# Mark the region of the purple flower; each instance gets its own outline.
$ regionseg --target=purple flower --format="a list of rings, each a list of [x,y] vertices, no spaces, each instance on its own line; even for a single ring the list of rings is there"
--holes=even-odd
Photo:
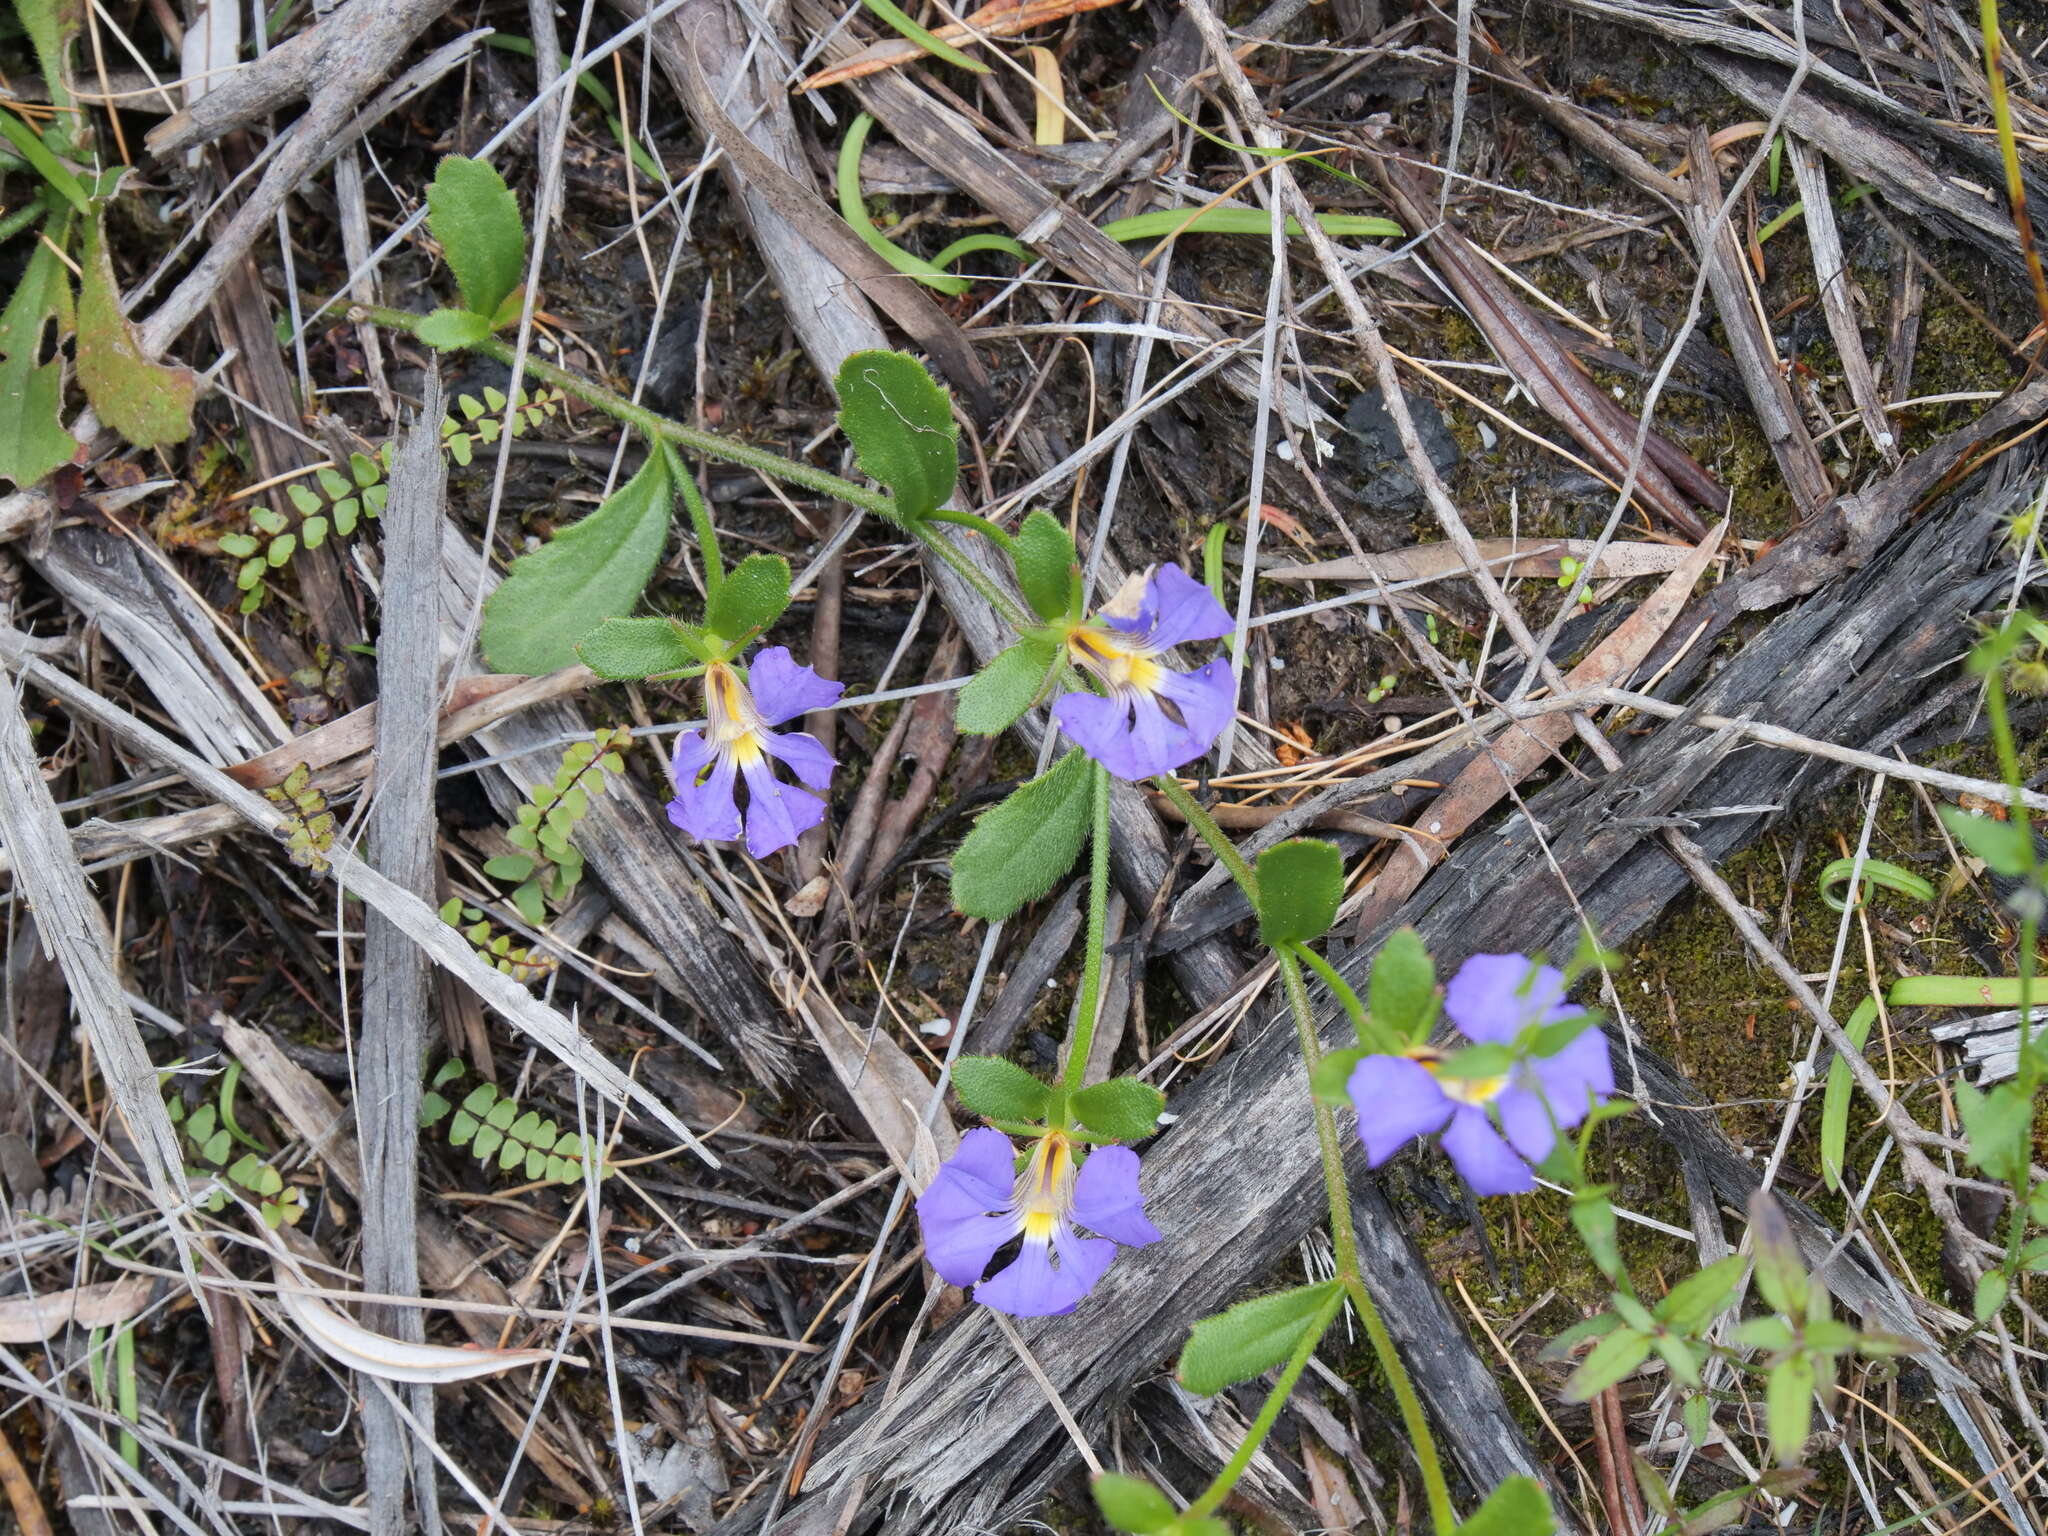
[[[809,734],[769,730],[806,712],[836,703],[845,686],[794,663],[785,646],[759,651],[744,682],[729,663],[711,662],[704,675],[707,709],[707,728],[678,736],[670,766],[677,793],[667,807],[670,820],[689,835],[714,842],[738,838],[744,825],[735,794],[737,777],[743,776],[749,792],[744,826],[748,852],[758,859],[795,843],[803,832],[823,821],[827,807],[822,797],[779,780],[769,759],[782,761],[809,789],[827,789],[836,761],[823,744]]]
[[[1073,625],[1065,636],[1071,659],[1103,684],[1107,696],[1077,691],[1061,697],[1052,709],[1061,727],[1089,756],[1121,778],[1136,780],[1171,771],[1201,756],[1217,738],[1234,713],[1235,682],[1226,659],[1218,656],[1193,673],[1182,673],[1159,660],[1177,644],[1219,638],[1232,632],[1233,622],[1208,589],[1172,563],[1150,572],[1134,574],[1098,614],[1099,623]]]
[[[1451,1078],[1439,1073],[1448,1053],[1418,1043],[1399,1055],[1371,1055],[1359,1061],[1347,1084],[1372,1167],[1381,1165],[1411,1139],[1443,1130],[1442,1145],[1461,1175],[1481,1194],[1521,1193],[1535,1187],[1529,1164],[1541,1162],[1552,1151],[1557,1131],[1579,1125],[1595,1101],[1615,1092],[1608,1047],[1602,1033],[1588,1021],[1586,1029],[1555,1055],[1519,1059],[1497,1078]],[[1444,1011],[1467,1037],[1481,1043],[1511,1043],[1530,1025],[1552,1024],[1582,1013],[1566,1000],[1562,973],[1517,954],[1481,954],[1470,957],[1446,987]]]
[[[1016,1317],[1068,1314],[1093,1287],[1114,1259],[1117,1244],[1144,1247],[1162,1236],[1144,1216],[1137,1154],[1121,1146],[1096,1147],[1076,1171],[1074,1146],[1067,1133],[1051,1129],[1034,1144],[1019,1175],[1011,1142],[1001,1132],[985,1128],[970,1130],[916,1203],[927,1257],[941,1277],[957,1287],[974,1286],[975,1300]],[[1014,1237],[1023,1238],[1018,1257],[987,1280],[981,1277],[998,1250]],[[1103,1236],[1091,1238],[1076,1235],[1074,1221]]]

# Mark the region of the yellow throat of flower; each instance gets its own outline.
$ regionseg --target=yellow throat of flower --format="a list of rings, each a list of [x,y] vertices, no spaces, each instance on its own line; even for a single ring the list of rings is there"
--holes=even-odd
[[[712,747],[731,756],[741,766],[749,765],[762,756],[761,721],[748,690],[735,671],[724,662],[713,662],[706,668],[707,740]]]
[[[1426,1046],[1412,1046],[1404,1054],[1419,1064],[1430,1074],[1446,1097],[1465,1105],[1482,1106],[1498,1096],[1507,1085],[1507,1077],[1464,1078],[1444,1076],[1439,1068],[1447,1058],[1445,1053]]]
[[[1021,1219],[1021,1233],[1028,1241],[1047,1242],[1070,1208],[1072,1184],[1075,1170],[1071,1141],[1065,1133],[1054,1129],[1041,1138],[1033,1149],[1018,1180],[1014,1201]]]
[[[1078,624],[1068,631],[1067,644],[1070,656],[1080,666],[1098,677],[1114,691],[1132,690],[1149,694],[1156,692],[1164,669],[1146,652],[1129,645],[1117,633]]]

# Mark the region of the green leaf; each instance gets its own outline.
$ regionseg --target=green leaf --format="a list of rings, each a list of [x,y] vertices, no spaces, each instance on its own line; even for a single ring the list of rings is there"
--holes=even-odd
[[[67,271],[49,242],[37,242],[0,318],[0,475],[26,488],[71,459],[80,446],[63,427],[61,416],[64,363],[61,355],[39,364],[48,329],[54,322],[60,334],[71,327],[73,310]],[[69,212],[50,221],[48,240],[61,244],[69,228]]]
[[[1005,1059],[988,1056],[962,1056],[953,1066],[953,1084],[961,1101],[972,1113],[993,1119],[1030,1122],[1043,1119],[1050,1091],[1047,1085],[1021,1067]]]
[[[37,134],[11,112],[0,113],[0,131],[49,187],[65,199],[78,214],[85,215],[91,212],[91,197],[77,178]]]
[[[1120,1141],[1136,1141],[1151,1134],[1165,1105],[1165,1095],[1153,1086],[1130,1077],[1118,1077],[1088,1086],[1073,1094],[1070,1103],[1074,1114],[1089,1131]]]
[[[1261,938],[1272,948],[1309,942],[1322,936],[1334,922],[1344,891],[1343,858],[1334,844],[1318,839],[1290,839],[1264,851],[1257,859],[1258,899]]]
[[[1775,1311],[1791,1320],[1802,1320],[1808,1308],[1810,1282],[1789,1225],[1782,1210],[1766,1191],[1760,1190],[1750,1200],[1748,1214],[1755,1257],[1755,1282],[1766,1303]]]
[[[2026,1273],[2039,1273],[2048,1270],[2048,1235],[2029,1239],[2021,1248],[2017,1256],[2017,1266]]]
[[[1249,1380],[1290,1358],[1305,1336],[1318,1335],[1335,1313],[1343,1295],[1340,1283],[1333,1280],[1248,1300],[1195,1324],[1179,1361],[1178,1374],[1183,1385],[1198,1395],[1209,1396],[1236,1382]]]
[[[1588,1187],[1573,1194],[1569,1208],[1570,1219],[1589,1255],[1604,1276],[1619,1282],[1623,1266],[1619,1245],[1617,1220],[1609,1196],[1612,1186],[1601,1185]]]
[[[190,370],[158,364],[144,356],[136,330],[124,315],[105,239],[102,219],[97,212],[85,224],[84,247],[80,254],[81,283],[77,311],[76,360],[79,381],[102,421],[138,449],[178,443],[191,435],[196,382]]]
[[[1774,1456],[1780,1465],[1791,1465],[1798,1461],[1809,1434],[1816,1378],[1812,1358],[1803,1352],[1787,1356],[1770,1369],[1766,1384],[1766,1419]]]
[[[706,628],[728,643],[737,644],[754,633],[768,628],[787,608],[791,600],[791,572],[783,557],[758,553],[746,556],[721,582],[707,605]]]
[[[1104,1473],[1093,1479],[1092,1488],[1095,1501],[1104,1518],[1118,1530],[1144,1536],[1163,1531],[1174,1522],[1177,1511],[1164,1494],[1148,1481],[1113,1473]]]
[[[1781,1354],[1792,1348],[1797,1339],[1790,1326],[1781,1318],[1774,1316],[1753,1318],[1736,1328],[1732,1336],[1736,1344],[1743,1348]]]
[[[1350,1078],[1360,1061],[1375,1053],[1364,1046],[1329,1051],[1319,1059],[1311,1075],[1311,1089],[1318,1101],[1334,1105],[1346,1104],[1349,1099],[1348,1086]]]
[[[1405,1043],[1422,1039],[1433,1022],[1437,1006],[1433,963],[1421,936],[1412,928],[1403,926],[1388,937],[1374,961],[1368,984],[1368,1008],[1372,1019]]]
[[[230,533],[221,535],[217,541],[221,553],[235,559],[245,559],[256,554],[261,545],[255,537],[244,533]]]
[[[1990,1270],[1980,1276],[1975,1289],[1973,1309],[1976,1320],[1985,1324],[2003,1308],[2010,1289],[2008,1277],[2001,1270]]]
[[[1258,208],[1155,209],[1104,224],[1099,232],[1111,239],[1123,242],[1157,238],[1177,232],[1255,235],[1270,239],[1272,224],[1271,213]],[[1335,238],[1400,238],[1406,231],[1394,221],[1374,216],[1325,213],[1316,215],[1318,225]],[[1286,234],[1297,237],[1303,233],[1298,220],[1291,216],[1286,221]]]
[[[495,879],[515,883],[522,882],[531,876],[535,868],[535,860],[523,855],[500,855],[487,860],[483,866],[483,871]]]
[[[1952,835],[1983,862],[1991,872],[2008,877],[2018,877],[2028,872],[2034,862],[2031,828],[2017,821],[2003,821],[1969,812],[1958,807],[1945,805],[1938,808],[1941,819]]]
[[[539,928],[545,925],[546,911],[543,892],[538,881],[530,880],[515,889],[511,894],[511,901],[529,927]]]
[[[658,674],[683,670],[705,659],[702,644],[679,621],[662,617],[622,618],[609,618],[577,642],[576,650],[583,663],[604,679],[637,680]]]
[[[1823,1176],[1830,1190],[1840,1190],[1845,1157],[1849,1115],[1852,1100],[1853,1078],[1847,1057],[1837,1052],[1830,1064],[1824,1090],[1819,1153]],[[1845,1033],[1860,1052],[1880,1011],[1876,996],[1866,995],[1853,1012],[1845,1027]]]
[[[1051,641],[1031,636],[1016,643],[995,656],[960,692],[956,705],[958,730],[970,735],[995,735],[1006,729],[1030,707],[1040,694],[1059,655],[1058,647]]]
[[[1970,1161],[1992,1179],[2018,1185],[2026,1176],[2034,1108],[2032,1098],[2017,1078],[2002,1083],[1987,1093],[1965,1082],[1956,1084],[1957,1107],[1968,1139]]]
[[[1533,1479],[1517,1475],[1499,1484],[1472,1517],[1455,1527],[1460,1536],[1551,1536],[1556,1528],[1553,1514],[1546,1495]]]
[[[1688,1438],[1695,1447],[1704,1446],[1710,1437],[1714,1407],[1712,1399],[1706,1393],[1699,1393],[1687,1398],[1682,1414],[1682,1418]]]
[[[1651,1341],[1634,1329],[1622,1327],[1605,1336],[1563,1386],[1563,1396],[1570,1402],[1584,1402],[1628,1376],[1641,1366],[1651,1353]]]
[[[1553,1338],[1539,1353],[1539,1358],[1548,1361],[1568,1360],[1580,1344],[1605,1337],[1621,1326],[1621,1320],[1612,1313],[1602,1313],[1571,1326]]]
[[[1047,622],[1068,615],[1073,594],[1073,579],[1078,570],[1078,554],[1073,540],[1059,520],[1044,509],[1034,509],[1026,516],[1015,537],[1012,558],[1019,585],[1033,610]]]
[[[1745,1263],[1741,1255],[1730,1255],[1679,1282],[1656,1307],[1654,1316],[1673,1330],[1689,1337],[1698,1335],[1723,1309],[1740,1279]]]
[[[862,470],[888,489],[895,501],[897,520],[907,525],[917,523],[942,506],[952,493],[958,472],[957,435],[947,395],[916,360],[902,353],[870,350],[851,354],[840,368],[835,385],[841,402],[840,425],[855,449]]]
[[[863,242],[896,271],[952,296],[966,293],[972,287],[971,279],[947,273],[943,267],[902,248],[876,227],[867,210],[860,182],[860,162],[873,118],[863,111],[852,118],[838,150],[836,169],[836,190],[841,216]],[[978,245],[998,243],[1010,247],[1017,243],[1000,236],[968,237]],[[964,240],[947,247],[947,255],[964,254]],[[1017,247],[1023,259],[1029,260],[1029,253]]]
[[[1684,1341],[1673,1334],[1664,1333],[1651,1336],[1653,1347],[1664,1360],[1674,1378],[1685,1386],[1697,1388],[1701,1383],[1698,1361],[1693,1349]]]
[[[487,339],[492,332],[487,317],[464,310],[443,307],[434,310],[420,320],[415,327],[415,334],[419,340],[438,350],[451,351],[475,345]]]
[[[481,646],[492,667],[502,672],[542,675],[577,661],[576,645],[606,619],[625,615],[637,603],[654,570],[668,535],[673,498],[667,454],[649,453],[640,470],[592,513],[558,533],[549,544],[514,561],[506,578],[484,603]]]
[[[984,815],[962,843],[953,860],[952,893],[955,906],[965,914],[994,922],[1045,895],[1071,867],[1089,833],[1093,772],[1083,751],[1070,749],[1045,775],[1024,785]]]
[[[974,59],[944,41],[914,21],[889,0],[862,0],[867,8],[876,16],[907,39],[928,53],[964,69],[977,73],[990,73],[990,66]],[[1137,1527],[1127,1529],[1150,1529]]]
[[[488,322],[522,278],[526,254],[525,233],[517,202],[497,170],[486,164],[460,156],[448,156],[441,161],[428,191],[429,230],[440,246],[461,292],[465,307]]]

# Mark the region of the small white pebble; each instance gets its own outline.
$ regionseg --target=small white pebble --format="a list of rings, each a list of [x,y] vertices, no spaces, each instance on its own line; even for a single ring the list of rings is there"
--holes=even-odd
[[[953,1027],[951,1019],[940,1017],[919,1025],[919,1032],[923,1035],[930,1037],[942,1036],[948,1034]]]
[[[1283,439],[1274,445],[1273,454],[1283,462],[1292,462],[1295,457],[1295,451],[1291,441]]]
[[[1276,672],[1285,671],[1286,663],[1282,657],[1276,655],[1269,658],[1269,669]]]
[[[1399,716],[1390,715],[1384,718],[1382,729],[1388,735],[1398,734],[1403,728],[1403,722]]]
[[[1439,821],[1432,821],[1429,828],[1430,833],[1433,835],[1439,834],[1442,829],[1442,823]]]
[[[1173,1113],[1162,1111],[1158,1117],[1157,1123],[1162,1126],[1169,1125],[1177,1122],[1179,1116]]]
[[[1489,451],[1495,447],[1498,441],[1498,436],[1487,423],[1481,421],[1476,424],[1481,440],[1483,448]]]
[[[636,1236],[628,1236],[622,1242],[627,1251],[637,1254],[641,1251],[640,1239]]]

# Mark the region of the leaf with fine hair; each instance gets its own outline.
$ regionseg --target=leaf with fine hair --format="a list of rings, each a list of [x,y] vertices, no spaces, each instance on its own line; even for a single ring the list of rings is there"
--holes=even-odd
[[[682,622],[664,617],[614,618],[605,620],[577,643],[576,650],[583,663],[603,678],[618,680],[638,680],[659,674],[677,672],[703,661],[707,650],[701,638]]]
[[[1321,937],[1333,923],[1344,892],[1343,859],[1334,844],[1318,839],[1290,839],[1264,851],[1257,859],[1259,925],[1263,941],[1273,947],[1305,943]]]
[[[462,295],[464,307],[490,321],[498,316],[501,305],[522,279],[526,253],[525,229],[515,198],[498,172],[483,161],[452,155],[443,158],[428,189],[429,231],[441,248]]]
[[[1289,1359],[1307,1334],[1319,1335],[1337,1309],[1343,1294],[1341,1283],[1331,1280],[1248,1300],[1194,1324],[1178,1365],[1179,1379],[1189,1391],[1208,1397],[1235,1383],[1251,1379]]]
[[[1067,615],[1073,596],[1074,578],[1078,571],[1078,555],[1073,539],[1057,518],[1043,509],[1033,509],[1021,523],[1014,541],[1013,562],[1020,587],[1035,613],[1050,623]]]
[[[1042,692],[1059,653],[1053,642],[1030,636],[998,653],[961,691],[956,704],[957,729],[969,735],[995,735],[1006,729],[1031,707]]]
[[[1412,927],[1404,926],[1388,936],[1375,960],[1369,977],[1367,999],[1370,1017],[1401,1042],[1412,1042],[1422,1038],[1434,1020],[1436,1005],[1434,965],[1422,939]]]
[[[419,340],[439,351],[451,351],[475,345],[489,337],[491,330],[489,320],[484,316],[465,309],[439,307],[424,317],[414,326],[414,333]]]
[[[841,402],[839,424],[855,449],[862,470],[888,489],[895,502],[898,522],[915,525],[943,506],[951,495],[958,475],[957,429],[952,420],[949,397],[917,360],[903,353],[870,350],[851,354],[840,367],[835,386]]]
[[[68,209],[50,219],[43,239],[35,244],[0,317],[0,475],[21,487],[30,486],[73,456],[80,447],[62,425],[62,399],[65,364],[60,354],[40,362],[51,326],[60,334],[72,327],[74,313],[67,271],[57,252],[68,231],[72,216]]]
[[[78,379],[103,422],[138,449],[178,443],[190,436],[196,385],[191,370],[157,364],[144,355],[136,330],[123,313],[118,288],[106,244],[102,213],[98,209],[85,223],[77,317],[76,352]]]
[[[1120,1077],[1093,1084],[1074,1093],[1069,1101],[1074,1114],[1089,1131],[1124,1142],[1139,1140],[1151,1134],[1165,1105],[1165,1096],[1160,1090],[1135,1078]]]
[[[1175,1508],[1162,1492],[1148,1481],[1116,1473],[1101,1473],[1093,1479],[1092,1490],[1097,1506],[1104,1518],[1119,1531],[1139,1536],[1152,1536],[1169,1528],[1177,1515]]]
[[[791,575],[788,562],[779,555],[750,554],[721,581],[707,606],[706,628],[723,640],[735,644],[775,623],[791,602]]]
[[[586,517],[559,532],[550,543],[514,561],[506,578],[485,602],[480,639],[484,655],[497,671],[541,675],[576,662],[577,644],[608,619],[628,614],[645,590],[667,538],[674,496],[666,454],[650,453],[635,476]]]
[[[981,818],[953,858],[952,894],[955,906],[966,915],[996,921],[1045,895],[1072,866],[1089,832],[1092,785],[1091,764],[1079,748],[1068,751],[1045,775],[1023,785]]]
[[[1050,1091],[1047,1085],[1021,1067],[1005,1059],[991,1056],[963,1056],[953,1065],[952,1083],[963,1105],[973,1113],[991,1119],[1034,1122],[1044,1116]]]

